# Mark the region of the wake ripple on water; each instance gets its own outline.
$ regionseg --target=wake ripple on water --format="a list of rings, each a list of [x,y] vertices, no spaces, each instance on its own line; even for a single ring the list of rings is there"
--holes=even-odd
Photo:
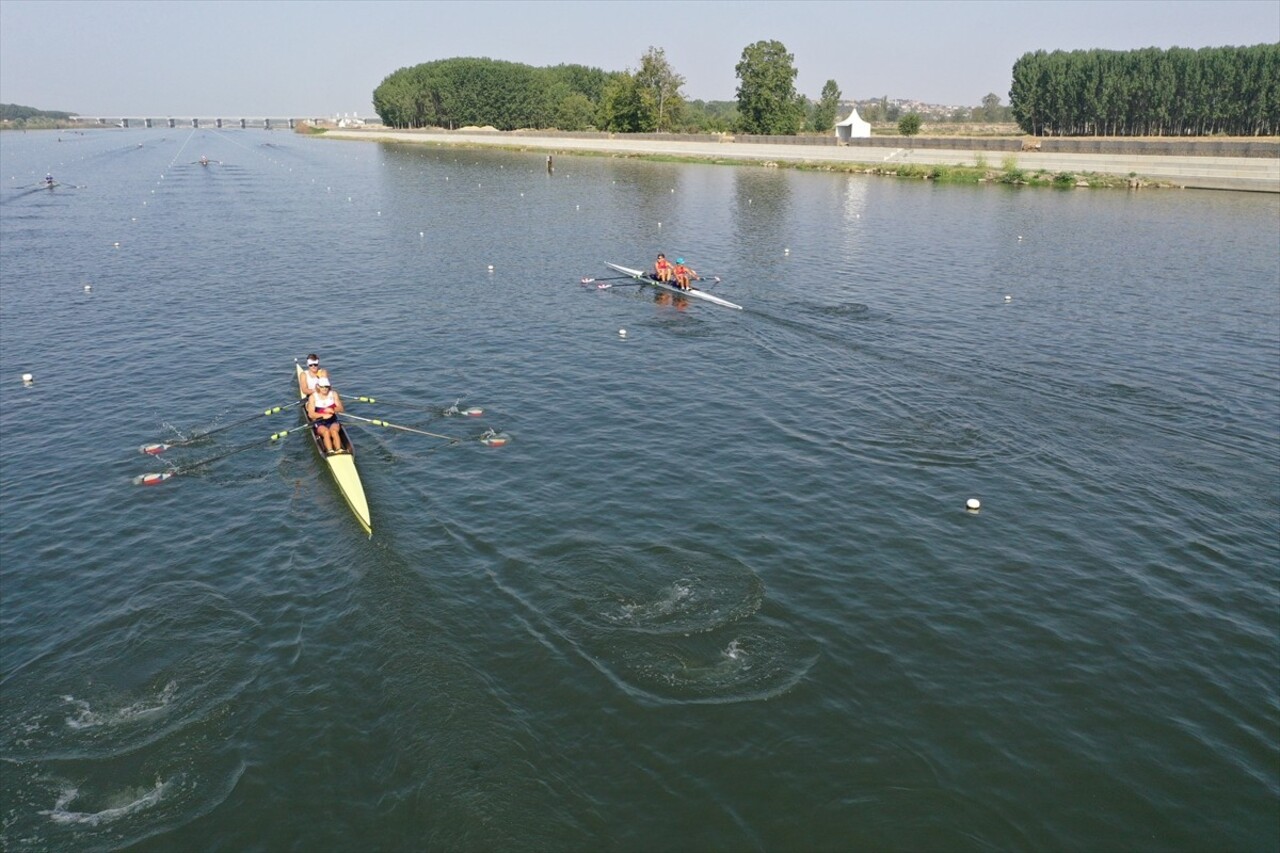
[[[184,824],[214,808],[236,784],[244,765],[229,743],[230,704],[252,680],[251,653],[245,648],[254,622],[208,588],[194,583],[165,583],[144,590],[116,612],[0,679],[5,701],[0,717],[0,758],[4,765],[5,784],[0,819],[0,848],[118,848]]]
[[[802,679],[817,659],[814,645],[785,625],[759,613],[764,602],[764,585],[757,574],[739,561],[662,546],[641,549],[593,548],[591,552],[563,556],[542,568],[532,586],[494,575],[499,587],[537,615],[548,628],[634,699],[662,704],[723,703],[768,699],[784,694]]]

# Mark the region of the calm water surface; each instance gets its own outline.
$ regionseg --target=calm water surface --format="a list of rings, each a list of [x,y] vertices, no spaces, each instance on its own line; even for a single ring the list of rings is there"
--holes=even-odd
[[[105,130],[76,135],[3,133],[0,202],[0,847],[9,850],[1274,850],[1280,847],[1280,198],[1236,193],[1024,191],[782,171],[560,156],[549,176],[544,155],[346,143],[264,131]],[[295,411],[255,419],[153,458],[137,448],[230,424],[293,398],[293,360],[318,350],[353,413],[460,439],[456,442],[351,422],[376,532],[365,539],[302,432],[268,440],[298,422]],[[660,251],[687,258],[745,311],[663,300],[646,288],[583,286],[608,260],[640,267]],[[176,468],[184,472],[153,488],[133,478]],[[476,440],[489,428],[512,437],[501,449]],[[445,416],[452,404],[484,408],[480,418]]]

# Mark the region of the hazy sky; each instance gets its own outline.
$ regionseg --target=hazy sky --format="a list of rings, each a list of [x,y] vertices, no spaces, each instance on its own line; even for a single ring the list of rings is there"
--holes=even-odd
[[[61,0],[0,0],[0,102],[101,116],[321,116],[345,113],[372,115],[371,92],[387,75],[401,67],[457,56],[487,57],[539,66],[574,62],[607,70],[634,69],[649,46],[663,47],[673,68],[687,79],[683,92],[690,99],[731,100],[737,96],[735,68],[744,47],[759,40],[780,40],[795,57],[798,91],[816,99],[826,79],[835,79],[844,98],[909,98],[946,105],[976,105],[990,91],[1007,101],[1012,63],[1030,50],[1242,45],[1280,42],[1280,3],[1275,0],[977,0],[872,2],[816,0],[586,0],[426,2],[181,0],[136,2]]]

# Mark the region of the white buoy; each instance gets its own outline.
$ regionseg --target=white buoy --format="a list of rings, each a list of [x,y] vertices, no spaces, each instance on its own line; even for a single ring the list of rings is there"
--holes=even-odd
[[[115,241],[113,245],[115,248],[119,248],[120,244],[118,241],[116,243]]]
[[[83,288],[84,292],[88,293],[92,291],[92,286],[89,284],[85,284]]]
[[[1012,300],[1012,296],[1010,295],[1005,295],[1004,300],[1006,302],[1011,302]]]
[[[491,263],[490,266],[489,264],[487,268],[491,273],[494,269],[494,267]]]
[[[424,238],[425,237],[425,233],[424,231],[420,231],[420,238]]]
[[[969,512],[978,512],[981,507],[980,501],[976,498],[969,498],[966,503],[966,507]]]
[[[790,251],[790,249],[788,248],[784,248],[784,255],[789,255]]]
[[[32,373],[26,373],[22,374],[23,385],[29,385],[33,384],[34,380]]]
[[[1020,241],[1023,240],[1023,236],[1019,235],[1016,239]]]
[[[627,338],[627,332],[625,328],[623,328],[618,330],[619,337],[623,338]]]

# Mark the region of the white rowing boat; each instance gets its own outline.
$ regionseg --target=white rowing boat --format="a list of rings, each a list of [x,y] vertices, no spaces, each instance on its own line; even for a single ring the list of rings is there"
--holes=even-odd
[[[323,442],[313,427],[308,429],[318,453],[330,472],[340,492],[366,533],[372,535],[371,517],[360,477],[355,465],[354,447],[345,428],[340,425],[340,433],[343,451],[332,454],[326,453]],[[296,375],[294,384],[300,388],[303,371],[301,365],[295,362]],[[305,420],[306,415],[304,403],[303,416]]]
[[[605,262],[607,267],[656,288],[680,295],[703,300],[722,306],[739,310],[744,310],[741,306],[694,287],[687,290],[683,290],[673,284],[659,281],[651,277],[643,271]]]

